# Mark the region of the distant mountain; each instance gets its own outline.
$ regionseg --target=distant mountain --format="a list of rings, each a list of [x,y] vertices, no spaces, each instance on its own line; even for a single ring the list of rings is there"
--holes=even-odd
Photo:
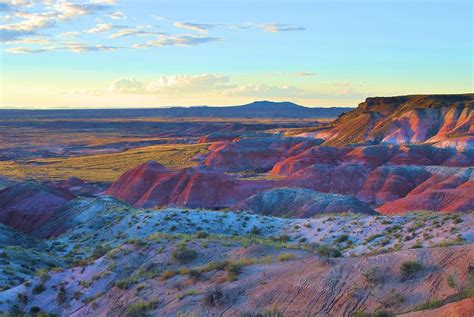
[[[249,104],[233,106],[212,107],[208,106],[179,107],[144,109],[80,109],[58,110],[0,110],[0,117],[5,119],[12,118],[116,118],[139,117],[193,117],[238,118],[335,118],[344,113],[354,109],[345,107],[315,108],[306,107],[289,102],[256,101]]]

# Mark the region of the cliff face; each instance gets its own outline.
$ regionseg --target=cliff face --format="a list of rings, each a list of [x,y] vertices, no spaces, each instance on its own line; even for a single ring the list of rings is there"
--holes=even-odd
[[[427,143],[442,147],[453,147],[459,149],[474,149],[474,94],[466,94],[462,95],[439,95],[387,97],[381,97],[369,98],[358,106],[355,110],[343,115],[325,129],[320,130],[315,134],[315,138],[321,138],[325,140],[324,145],[340,146],[349,144],[366,143],[373,144],[386,143],[393,144],[416,143]]]

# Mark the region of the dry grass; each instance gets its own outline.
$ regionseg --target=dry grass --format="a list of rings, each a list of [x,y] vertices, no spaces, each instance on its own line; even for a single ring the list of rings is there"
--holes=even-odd
[[[270,180],[276,181],[281,180],[285,178],[285,176],[280,175],[276,175],[268,174],[262,173],[264,174],[260,174],[253,176],[248,177],[244,177],[241,179],[251,181],[266,180]]]
[[[97,182],[110,182],[114,181],[122,174],[126,171],[140,164],[150,160],[154,160],[172,169],[190,167],[196,164],[191,160],[195,155],[206,152],[208,144],[168,144],[137,148],[118,153],[103,154],[83,156],[67,158],[52,158],[32,160],[24,163],[19,163],[12,161],[0,161],[0,174],[9,177],[16,179],[26,179],[53,180],[66,179],[73,176],[78,177],[86,181]]]

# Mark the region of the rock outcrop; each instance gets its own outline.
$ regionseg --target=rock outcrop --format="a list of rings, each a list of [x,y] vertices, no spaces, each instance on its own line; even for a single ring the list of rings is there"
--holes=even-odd
[[[313,137],[325,139],[324,145],[336,145],[378,143],[398,144],[411,143],[427,143],[442,147],[453,147],[459,149],[473,149],[474,127],[474,94],[465,94],[463,95],[420,95],[393,97],[380,97],[368,98],[354,110],[341,116],[325,129],[319,130]]]
[[[359,201],[356,197],[316,192],[312,190],[299,188],[277,188],[253,195],[237,206],[237,209],[239,209],[265,215],[304,218],[326,213],[338,213],[349,212],[367,214],[377,214],[368,204]]]
[[[53,188],[41,183],[33,182],[24,182],[9,187],[0,191],[0,223],[8,225],[18,230],[28,233],[32,231],[50,218],[54,211],[68,203],[68,202],[76,197],[69,190]]]

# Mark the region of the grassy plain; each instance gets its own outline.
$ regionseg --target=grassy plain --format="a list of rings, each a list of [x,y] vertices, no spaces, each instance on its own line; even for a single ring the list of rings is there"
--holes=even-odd
[[[55,180],[66,179],[73,176],[78,177],[86,181],[97,182],[110,182],[114,181],[122,174],[128,170],[140,164],[150,160],[154,160],[170,168],[182,168],[194,166],[196,163],[191,160],[195,155],[205,153],[209,144],[167,144],[153,146],[141,147],[117,153],[100,154],[65,158],[48,158],[36,159],[23,162],[7,161],[0,161],[0,174],[15,179],[26,179]]]

